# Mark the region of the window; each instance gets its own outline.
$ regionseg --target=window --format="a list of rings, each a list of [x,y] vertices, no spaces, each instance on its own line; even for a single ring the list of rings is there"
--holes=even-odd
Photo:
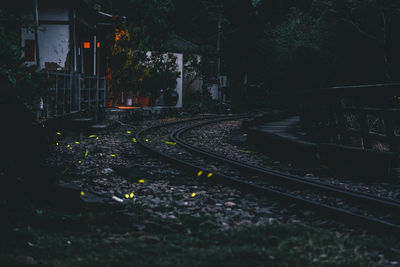
[[[84,42],[84,47],[85,49],[90,48],[90,42]]]
[[[24,50],[25,57],[27,62],[34,62],[35,60],[35,40],[25,40],[25,52]]]

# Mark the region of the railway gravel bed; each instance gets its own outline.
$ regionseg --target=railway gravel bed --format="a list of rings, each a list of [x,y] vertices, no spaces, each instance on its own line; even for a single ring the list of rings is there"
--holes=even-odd
[[[176,121],[181,119],[160,120],[148,121],[140,125],[130,125],[126,124],[104,131],[82,136],[78,133],[61,133],[55,149],[47,161],[48,166],[58,169],[61,181],[74,183],[84,189],[88,189],[107,196],[117,195],[123,197],[127,193],[133,192],[135,196],[133,202],[143,207],[145,211],[153,214],[174,223],[179,223],[179,217],[183,215],[200,216],[209,216],[216,219],[217,223],[222,230],[237,226],[256,225],[276,223],[303,223],[335,232],[339,235],[346,235],[362,230],[346,227],[341,223],[316,216],[315,211],[299,208],[296,204],[286,205],[270,199],[244,193],[233,188],[221,185],[211,185],[198,179],[196,175],[188,173],[146,154],[140,150],[134,140],[134,134],[144,128],[154,125]],[[135,175],[124,175],[116,171],[116,166],[128,166]],[[163,139],[156,141],[172,151],[176,146],[165,144],[166,140]],[[156,142],[154,136],[148,136],[149,143]]]
[[[297,213],[291,212],[289,207],[283,207],[273,201],[256,197],[225,186],[211,186],[177,169],[169,164],[147,155],[140,151],[133,139],[136,132],[145,127],[157,124],[178,121],[178,119],[148,121],[140,125],[121,125],[108,130],[82,136],[78,133],[59,133],[57,143],[46,164],[52,168],[58,170],[60,181],[73,183],[84,189],[88,189],[104,195],[114,195],[123,196],[128,192],[135,192],[134,203],[143,207],[145,211],[179,224],[179,216],[183,215],[202,216],[209,216],[215,218],[221,229],[228,229],[235,226],[244,225],[258,225],[268,223],[300,223]],[[115,166],[128,166],[136,172],[137,178],[127,177],[115,171]],[[335,229],[341,229],[341,225],[327,221],[321,220],[313,222],[317,225],[330,225]],[[303,211],[306,217],[313,215],[312,211]],[[352,229],[344,229],[341,233],[351,233]],[[192,197],[193,192],[196,196]]]
[[[364,182],[359,179],[356,180],[331,174],[324,165],[319,168],[306,168],[298,165],[294,162],[289,162],[275,158],[267,153],[263,152],[258,152],[255,146],[246,144],[246,133],[240,130],[241,120],[236,121],[226,121],[216,124],[208,125],[198,128],[194,128],[185,134],[185,138],[194,145],[207,149],[233,159],[238,160],[262,167],[282,172],[300,176],[306,180],[315,181],[332,185],[351,190],[396,200],[400,200],[400,181],[394,181],[395,183],[384,182],[380,183]]]

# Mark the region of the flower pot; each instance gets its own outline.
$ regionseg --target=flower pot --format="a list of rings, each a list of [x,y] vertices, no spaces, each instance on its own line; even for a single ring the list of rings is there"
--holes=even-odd
[[[132,98],[127,98],[126,101],[126,105],[128,106],[132,106]]]
[[[175,91],[169,90],[164,93],[164,104],[167,106],[176,106],[178,102],[179,96],[179,94]]]
[[[149,105],[150,97],[148,96],[136,96],[135,99],[136,104],[137,104],[141,107],[145,107]]]

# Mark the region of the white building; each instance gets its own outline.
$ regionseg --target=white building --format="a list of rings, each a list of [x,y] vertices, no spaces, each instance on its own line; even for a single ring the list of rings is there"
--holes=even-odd
[[[35,65],[39,62],[39,68],[47,70],[55,79],[49,98],[45,100],[48,116],[62,114],[83,109],[96,108],[100,105],[104,106],[106,99],[106,57],[109,49],[103,49],[103,41],[108,33],[112,31],[115,21],[112,16],[95,9],[86,1],[81,0],[63,1],[37,0],[37,8],[33,5],[23,10],[23,16],[34,21],[36,11],[38,15],[37,41],[34,29],[21,29],[21,45],[28,65]]]

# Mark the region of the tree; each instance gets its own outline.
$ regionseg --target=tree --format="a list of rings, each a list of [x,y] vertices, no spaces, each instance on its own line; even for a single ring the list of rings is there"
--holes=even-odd
[[[159,51],[163,43],[164,42],[173,36],[173,30],[171,22],[174,6],[171,0],[120,0],[116,1],[102,0],[95,0],[95,2],[101,5],[102,9],[115,15],[122,16],[126,16],[127,20],[126,28],[132,36],[132,42],[135,43],[135,48],[145,51]]]
[[[29,67],[25,64],[25,60],[22,56],[22,52],[20,44],[20,36],[18,35],[21,27],[32,28],[32,25],[27,21],[22,20],[18,14],[8,10],[0,9],[0,75],[6,76],[11,87],[10,93],[24,101],[25,103],[30,105],[35,102],[46,94],[49,83],[46,74],[38,71],[33,67]]]
[[[114,96],[114,104],[119,103],[122,94],[133,96],[133,95],[150,96],[153,101],[165,91],[172,90],[176,88],[176,80],[179,76],[177,69],[176,58],[171,54],[165,54],[157,52],[148,52],[138,49],[134,46],[137,42],[131,42],[130,34],[128,30],[117,30],[116,33],[115,43],[112,49],[112,54],[109,61],[112,72],[112,88]]]

